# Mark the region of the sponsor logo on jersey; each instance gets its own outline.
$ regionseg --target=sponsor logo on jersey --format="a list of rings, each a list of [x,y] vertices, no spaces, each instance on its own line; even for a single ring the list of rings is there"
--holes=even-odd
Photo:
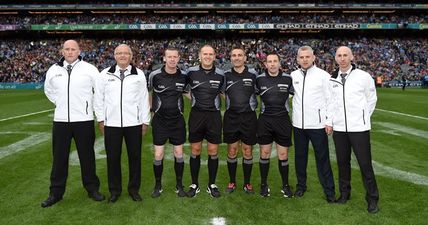
[[[253,84],[252,79],[242,79],[244,87],[245,86],[252,86]]]

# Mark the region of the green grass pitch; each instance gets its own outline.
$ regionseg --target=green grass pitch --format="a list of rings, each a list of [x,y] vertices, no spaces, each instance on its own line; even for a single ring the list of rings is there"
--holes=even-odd
[[[40,202],[48,196],[49,178],[51,166],[51,132],[53,105],[47,100],[42,91],[20,91],[0,90],[0,224],[190,224],[397,224],[427,224],[428,208],[428,90],[418,89],[378,89],[378,103],[372,119],[372,154],[380,192],[379,213],[371,215],[366,212],[365,193],[357,163],[353,160],[351,200],[345,205],[327,204],[317,177],[313,152],[310,152],[308,170],[308,190],[302,199],[285,199],[280,192],[281,187],[276,156],[272,158],[268,181],[271,188],[271,198],[262,198],[259,194],[247,195],[242,190],[242,167],[239,163],[237,178],[239,189],[230,195],[223,193],[228,181],[225,144],[221,145],[219,150],[220,164],[217,182],[223,197],[213,200],[205,191],[207,181],[206,150],[203,151],[200,175],[201,192],[194,198],[178,198],[174,192],[175,180],[173,166],[172,147],[167,147],[163,180],[164,192],[160,198],[152,199],[150,194],[154,185],[152,166],[153,161],[150,131],[144,138],[142,158],[142,183],[141,194],[144,200],[139,203],[133,202],[127,195],[126,190],[128,169],[126,151],[123,151],[122,166],[124,192],[117,203],[111,204],[95,202],[89,199],[81,183],[80,170],[75,152],[71,154],[68,180],[64,199],[52,207],[44,209],[40,207]],[[108,197],[106,160],[102,140],[97,129],[98,136],[96,146],[97,162],[97,172],[101,181],[101,192]],[[254,150],[255,160],[252,181],[257,194],[259,190],[258,146]],[[296,180],[294,170],[294,147],[290,151],[290,183],[295,190]],[[188,162],[189,146],[185,148],[185,164],[184,183],[187,187],[190,183],[190,174]],[[337,168],[332,141],[330,138],[330,150],[335,180],[337,189]]]

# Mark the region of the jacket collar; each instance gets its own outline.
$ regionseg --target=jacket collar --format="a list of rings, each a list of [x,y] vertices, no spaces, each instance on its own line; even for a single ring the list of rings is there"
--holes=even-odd
[[[332,77],[333,78],[337,79],[336,78],[338,77],[340,70],[339,72],[339,68],[338,68],[333,72]],[[356,65],[352,63],[351,66],[352,64],[351,71],[351,72],[356,69],[357,69]]]
[[[59,61],[58,60],[57,65],[61,66],[62,68],[64,65],[65,58],[63,57],[61,57]],[[82,59],[81,55],[80,57],[79,55],[77,61],[81,61]]]
[[[138,74],[137,69],[134,65],[131,64],[131,69],[130,74]],[[111,66],[108,71],[109,73],[113,73],[114,74],[116,70],[116,65],[118,64],[115,64]]]

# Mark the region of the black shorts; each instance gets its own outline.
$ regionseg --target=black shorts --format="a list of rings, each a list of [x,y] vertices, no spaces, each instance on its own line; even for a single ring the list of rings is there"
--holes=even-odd
[[[172,145],[180,145],[186,142],[186,135],[185,120],[182,116],[175,118],[165,118],[155,113],[152,120],[152,127],[153,145],[164,145],[168,139]]]
[[[257,140],[259,144],[263,145],[270,144],[274,141],[281,146],[288,147],[292,145],[291,139],[292,127],[288,114],[279,116],[268,116],[261,114],[258,119],[257,130]]]
[[[220,111],[203,111],[195,109],[191,109],[189,117],[189,142],[192,143],[200,142],[204,139],[213,144],[221,144],[221,136],[222,126],[221,115]]]
[[[257,119],[256,112],[252,111],[248,112],[239,113],[229,110],[227,110],[224,115],[223,124],[223,141],[226,143],[231,144],[236,142],[240,140],[244,143],[248,145],[253,145],[257,143],[257,135],[256,137],[257,129]]]

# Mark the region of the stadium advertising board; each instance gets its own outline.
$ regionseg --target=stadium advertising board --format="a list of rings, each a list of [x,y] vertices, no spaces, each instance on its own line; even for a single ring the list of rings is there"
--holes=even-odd
[[[360,28],[360,24],[354,23],[287,23],[283,24],[276,24],[275,28],[280,29],[358,29]]]
[[[291,29],[319,29],[323,30],[330,29],[404,29],[402,28],[411,29],[428,29],[428,24],[417,24],[419,23],[409,24],[383,23],[293,23],[271,24],[243,23],[241,24],[232,24],[81,24],[71,25],[67,24],[51,25],[41,24],[31,25],[31,30],[139,30],[137,29],[144,30],[253,30],[276,29],[282,30]],[[12,30],[19,29],[19,26],[13,25],[0,25],[0,31],[5,29]]]
[[[374,23],[367,24],[369,23],[362,23],[364,24],[360,24],[360,29],[396,29],[398,28],[398,24],[388,23]]]
[[[41,83],[4,83],[0,82],[0,90],[11,89],[43,89],[43,83],[39,82]]]
[[[81,24],[71,25],[67,24],[51,25],[42,25],[39,24],[35,25],[31,25],[31,30],[123,30],[136,29],[138,28],[138,24]]]
[[[16,25],[0,25],[0,31],[12,30],[16,30],[20,29],[20,26]]]

